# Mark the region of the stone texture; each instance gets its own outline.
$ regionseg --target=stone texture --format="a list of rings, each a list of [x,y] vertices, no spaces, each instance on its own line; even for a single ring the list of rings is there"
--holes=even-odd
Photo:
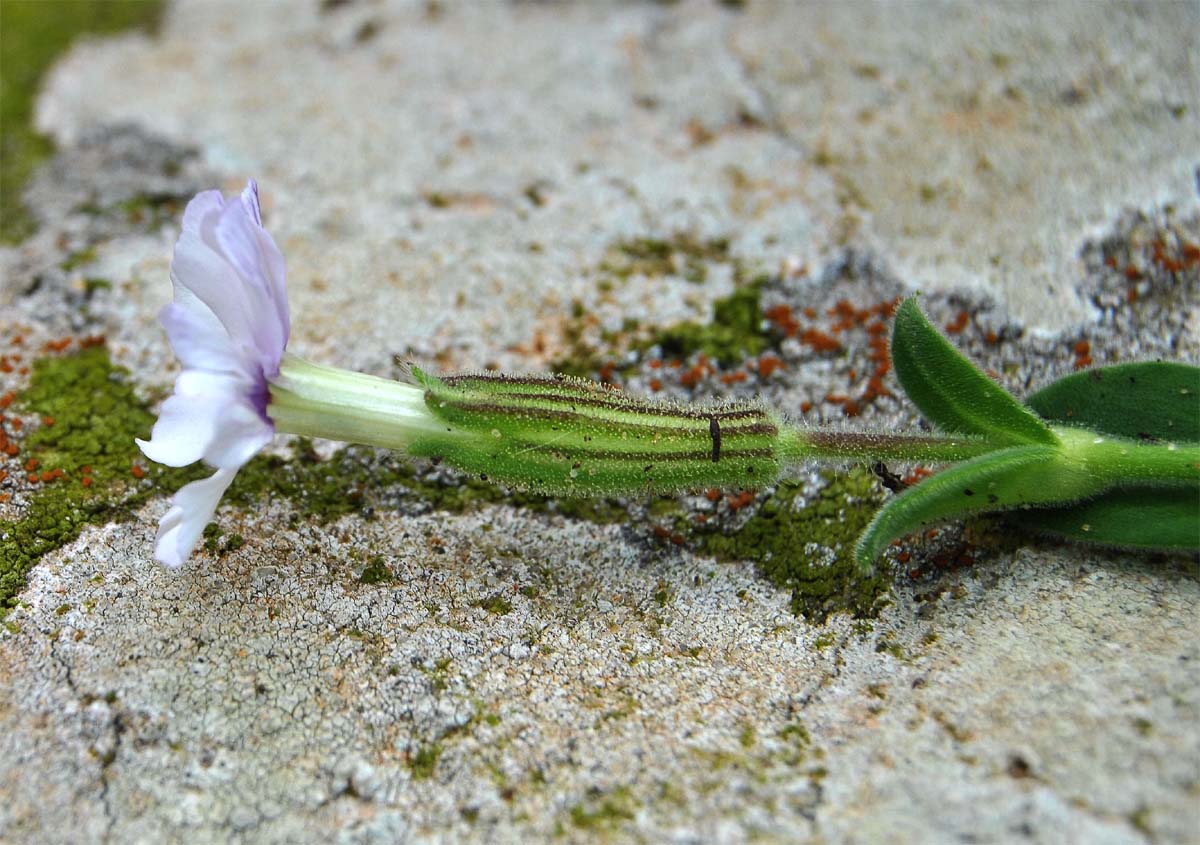
[[[981,330],[961,341],[1015,388],[1070,370],[1072,343],[1088,337],[1099,361],[1154,355],[1197,360],[1197,274],[1146,275],[1139,310],[1129,311],[1123,266],[1163,233],[1196,241],[1197,13],[1194,4],[997,7],[683,3],[600,5],[191,2],[172,5],[163,34],[81,44],[54,71],[39,102],[39,122],[62,150],[29,191],[43,228],[25,245],[0,249],[4,340],[22,332],[31,348],[62,334],[100,331],[149,396],[169,385],[173,364],[153,317],[168,295],[166,271],[179,208],[196,189],[260,179],[270,226],[288,259],[295,351],[319,361],[387,374],[397,353],[445,369],[491,365],[537,371],[560,354],[573,300],[605,327],[703,317],[739,273],[774,273],[773,296],[823,309],[844,295],[868,303],[920,286],[939,322],[968,306]],[[557,841],[728,842],[1196,842],[1200,821],[1200,589],[1195,558],[1151,558],[1042,546],[992,550],[971,567],[944,571],[918,559],[879,620],[804,621],[748,563],[719,563],[655,540],[644,525],[602,526],[500,505],[456,516],[404,503],[326,524],[301,518],[287,502],[221,510],[219,524],[246,544],[169,574],[148,559],[161,498],[123,522],[95,527],[39,563],[0,637],[0,842],[231,842]],[[605,258],[623,239],[729,238],[729,260],[708,260],[701,285],[673,272],[600,286]],[[761,390],[783,409],[841,386],[863,349],[832,362],[785,350],[789,371]],[[911,425],[912,410],[897,401],[866,409],[866,423]],[[364,585],[357,576],[378,555],[396,580]],[[1012,338],[998,349],[981,340],[988,326]],[[113,289],[87,293],[86,277],[112,278]],[[17,372],[1,376],[0,392],[22,386]],[[20,517],[20,495],[0,517]]]

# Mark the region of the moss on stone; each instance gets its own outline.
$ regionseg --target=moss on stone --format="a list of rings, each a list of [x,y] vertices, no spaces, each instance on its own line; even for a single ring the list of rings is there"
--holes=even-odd
[[[433,774],[442,752],[442,747],[439,741],[428,745],[419,747],[409,758],[408,764],[414,780],[421,780],[430,778]]]
[[[595,792],[584,801],[572,806],[569,811],[569,817],[572,825],[582,830],[591,831],[613,830],[622,823],[633,819],[637,805],[628,787],[620,786],[608,792]]]
[[[359,581],[364,584],[374,584],[383,583],[394,579],[394,574],[381,556],[374,556],[363,569],[359,576]]]
[[[696,539],[699,549],[724,560],[754,560],[763,576],[778,588],[791,590],[793,610],[811,620],[822,621],[834,612],[847,611],[857,615],[875,616],[891,583],[885,575],[861,576],[853,559],[853,545],[883,500],[873,476],[866,469],[857,468],[847,473],[825,473],[826,485],[811,501],[798,503],[803,488],[792,482],[782,482],[776,491],[742,527],[731,533],[698,533]]]
[[[512,611],[513,607],[511,603],[500,592],[493,595],[475,600],[471,604],[476,607],[483,609],[490,614],[499,615],[506,615]]]
[[[643,350],[658,347],[663,357],[684,359],[696,353],[701,353],[726,366],[736,366],[748,357],[758,355],[772,346],[773,339],[764,327],[764,318],[761,302],[762,290],[767,278],[760,277],[723,298],[715,300],[712,307],[712,318],[707,322],[687,322],[661,329],[637,346]]]
[[[155,465],[143,466],[133,438],[148,436],[154,419],[127,380],[127,372],[112,365],[105,347],[95,346],[65,356],[40,359],[33,364],[29,386],[17,398],[17,408],[42,418],[42,424],[30,432],[22,443],[22,460],[36,459],[39,472],[63,471],[60,477],[34,485],[20,519],[0,523],[0,609],[12,607],[31,567],[41,556],[75,539],[85,525],[122,518],[131,508],[164,490],[170,492],[200,474],[194,470],[165,473]],[[145,480],[139,481],[134,474],[135,464]]]
[[[678,275],[698,285],[706,280],[709,262],[720,263],[730,261],[728,238],[701,239],[688,232],[679,232],[666,239],[647,237],[639,237],[618,241],[609,248],[598,269],[603,273],[623,280],[635,275],[642,275],[650,278],[671,275]]]
[[[153,29],[160,19],[164,3],[160,0],[126,0],[122,2],[107,0],[5,0],[0,5],[0,127],[0,241],[14,242],[30,234],[34,227],[22,204],[23,187],[37,165],[52,153],[52,143],[34,130],[32,123],[33,103],[45,72],[79,35],[86,33],[108,34],[136,27]]]

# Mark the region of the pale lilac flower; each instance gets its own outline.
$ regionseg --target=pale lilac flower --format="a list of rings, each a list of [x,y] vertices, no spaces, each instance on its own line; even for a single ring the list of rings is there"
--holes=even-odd
[[[163,404],[150,440],[137,443],[150,460],[179,467],[201,460],[218,470],[209,478],[188,484],[178,491],[159,526],[154,557],[168,567],[179,568],[190,554],[239,468],[274,438],[275,426],[268,414],[270,380],[278,376],[290,330],[283,257],[262,224],[256,184],[251,180],[239,198],[226,201],[217,190],[200,193],[188,204],[170,268],[175,300],[161,310],[160,321],[183,368],[175,383],[175,391]]]

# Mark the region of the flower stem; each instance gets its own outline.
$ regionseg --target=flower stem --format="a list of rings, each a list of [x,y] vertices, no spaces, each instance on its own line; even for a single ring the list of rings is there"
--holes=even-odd
[[[270,383],[270,401],[267,411],[278,432],[343,441],[406,451],[419,439],[435,435],[440,439],[453,440],[453,433],[429,411],[425,401],[425,390],[419,386],[311,363],[292,355],[286,355],[281,363],[279,375]]]
[[[928,464],[969,461],[1007,446],[981,436],[877,433],[812,429],[786,423],[762,406],[744,403],[708,406],[655,402],[573,378],[487,374],[435,378],[414,370],[415,385],[317,365],[287,355],[271,385],[268,412],[278,431],[402,450],[410,455],[444,459],[451,466],[496,482],[555,495],[608,496],[722,487],[760,487],[773,482],[791,466],[812,460],[899,461]],[[1108,439],[1082,429],[1055,427],[1057,446],[1048,447],[1065,477],[1075,478],[1089,490],[1140,484],[1196,484],[1200,476],[1200,447]]]

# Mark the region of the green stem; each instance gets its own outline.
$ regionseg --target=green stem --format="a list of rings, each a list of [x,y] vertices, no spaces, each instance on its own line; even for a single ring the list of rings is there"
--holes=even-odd
[[[964,436],[944,436],[921,434],[888,434],[873,432],[836,431],[789,427],[781,432],[781,450],[783,458],[787,463],[798,463],[805,460],[820,459],[849,459],[862,461],[893,460],[917,463],[945,463],[969,459],[997,449],[999,445],[983,438]]]
[[[723,487],[760,487],[776,480],[790,466],[813,460],[899,460],[930,465],[967,461],[1002,450],[1005,444],[980,436],[881,433],[819,430],[785,424],[766,408],[753,404],[706,406],[656,402],[567,377],[523,377],[488,374],[434,378],[415,371],[415,385],[312,364],[288,355],[271,385],[268,412],[278,431],[403,450],[414,456],[437,457],[462,470],[499,482],[558,495],[601,496]],[[1055,445],[1044,446],[1058,474],[1081,492],[1059,497],[1069,502],[1110,487],[1146,484],[1197,484],[1200,480],[1200,447],[1106,438],[1084,429],[1054,428]],[[1055,496],[1044,482],[1036,493]]]
[[[281,364],[280,374],[271,383],[268,413],[278,432],[368,445],[406,451],[419,439],[435,435],[441,438],[451,437],[449,429],[430,412],[425,401],[425,390],[419,386],[311,363],[287,354]]]

